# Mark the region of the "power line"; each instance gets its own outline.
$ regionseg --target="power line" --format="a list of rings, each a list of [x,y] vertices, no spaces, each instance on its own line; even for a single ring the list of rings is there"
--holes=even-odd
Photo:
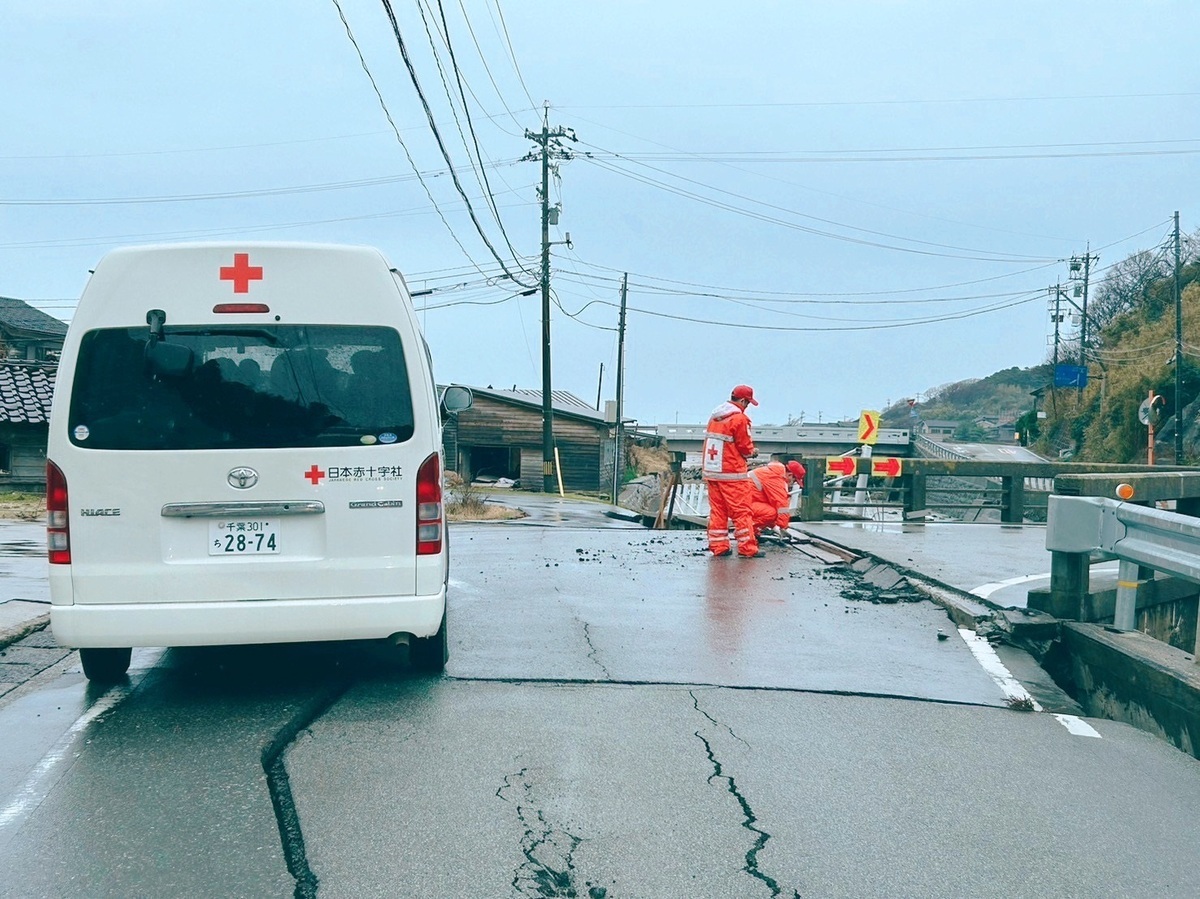
[[[739,109],[868,106],[931,105],[964,103],[971,104],[1023,102],[1050,102],[1094,100],[1173,98],[1200,97],[1200,92],[1162,92],[1156,93],[1042,96],[942,98],[853,101],[791,101],[748,103],[647,104],[601,105],[580,105],[563,108],[576,109],[704,109],[727,108]]]
[[[758,296],[784,296],[829,297],[833,298],[869,296],[883,296],[942,290],[974,285],[1018,276],[1050,267],[1063,260],[1051,262],[1014,272],[978,279],[921,287],[886,290],[846,292],[787,292],[717,286],[650,275],[644,273],[630,272],[640,278],[709,291],[719,292],[721,296],[739,293],[748,293]],[[577,261],[590,267],[619,273],[624,270],[585,261],[576,256]],[[637,284],[638,288],[667,293],[671,290],[647,284]],[[697,291],[676,291],[686,295],[694,295]],[[606,280],[616,284],[621,279],[611,278]]]
[[[422,0],[418,0],[418,7],[448,99],[450,108],[473,169],[483,191],[485,200],[498,226],[510,252],[519,263],[519,254],[510,240],[495,202],[492,189],[487,177],[485,161],[478,140],[470,113],[463,78],[456,59],[442,1],[436,0],[442,25],[440,34],[448,52],[458,91],[475,155],[471,157],[471,146],[467,145],[442,68],[425,15]]]
[[[805,327],[755,324],[707,319],[660,312],[628,306],[628,311],[648,316],[705,325],[750,330],[797,332],[832,332],[882,330],[925,325],[963,319],[1019,306],[1042,297],[1044,293],[1040,290],[1012,302],[990,305],[976,309],[938,316],[849,326],[819,327]],[[604,305],[616,308],[616,304],[606,301],[597,301]]]
[[[779,183],[792,185],[803,190],[840,200],[887,210],[917,217],[959,225],[964,225],[981,230],[1034,238],[1067,241],[1065,238],[1019,232],[994,227],[974,222],[969,222],[918,212],[815,188],[809,185],[769,175],[762,172],[730,164],[727,160],[713,159],[707,160],[727,168]],[[582,117],[576,115],[579,119],[625,136],[668,149],[680,154],[689,162],[695,155],[687,151]]]
[[[819,236],[855,244],[926,256],[1004,263],[1022,263],[1034,261],[1052,261],[1045,257],[1001,255],[991,251],[957,247],[877,232],[800,213],[750,198],[661,170],[656,170],[690,183],[772,209],[777,209],[793,215],[827,223],[853,230],[931,246],[962,250],[966,253],[981,253],[990,255],[965,255],[961,253],[946,253],[894,245],[810,227],[746,209],[619,168],[588,154],[582,154],[582,158],[601,168],[650,186],[720,209],[760,221]]]
[[[414,68],[392,7],[390,0],[381,0],[388,17],[401,55],[410,78],[427,118],[428,124],[443,158],[446,162],[453,185],[461,197],[476,231],[492,255],[514,282],[524,287],[535,286],[524,282],[510,271],[483,229],[474,209],[461,184],[437,125]],[[522,269],[523,274],[528,274]]]
[[[448,174],[448,170],[437,170],[423,174],[414,168],[415,175],[395,175],[345,181],[237,191],[171,195],[118,197],[72,198],[0,198],[0,206],[56,206],[129,205],[240,199],[325,192],[408,182],[415,180],[423,182],[424,174],[433,177]],[[497,166],[516,165],[516,160],[493,164]]]
[[[523,132],[525,126],[517,117],[507,102],[488,64],[484,53],[473,28],[463,0],[458,0],[463,19],[477,51],[485,72],[494,89],[497,96],[508,115]],[[531,109],[535,108],[530,99]]]
[[[503,35],[502,35],[509,52],[509,57],[520,84],[531,107],[536,108],[537,104],[533,99],[526,85],[520,69],[503,14],[499,0],[492,0],[494,5]],[[495,19],[493,19],[493,27],[495,27]]]
[[[454,241],[467,259],[478,268],[477,264],[451,226],[435,200],[400,133],[375,79],[368,66],[347,19],[338,0],[332,0],[345,29],[346,33],[358,56],[360,64],[370,83],[386,118],[411,167],[417,175],[419,181],[440,219]]]

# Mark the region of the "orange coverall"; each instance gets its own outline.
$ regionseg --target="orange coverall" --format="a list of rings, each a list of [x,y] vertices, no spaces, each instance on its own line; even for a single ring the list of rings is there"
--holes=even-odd
[[[758,454],[750,434],[750,420],[739,406],[727,400],[714,410],[708,424],[703,454],[702,471],[708,490],[710,509],[708,523],[709,549],[715,554],[724,554],[730,550],[728,523],[732,517],[738,554],[742,556],[753,556],[758,552],[750,506],[752,490],[747,470],[747,459]]]
[[[756,535],[763,529],[776,526],[786,529],[790,523],[789,500],[789,480],[787,471],[781,462],[773,461],[748,473],[752,487],[751,512]]]

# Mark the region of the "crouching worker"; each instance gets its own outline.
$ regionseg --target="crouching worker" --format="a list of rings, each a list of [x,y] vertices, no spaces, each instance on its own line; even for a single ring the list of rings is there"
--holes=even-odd
[[[751,510],[756,537],[769,528],[778,528],[782,533],[790,525],[790,502],[791,486],[798,485],[802,490],[806,472],[802,464],[792,459],[785,465],[776,460],[749,472],[753,492]]]

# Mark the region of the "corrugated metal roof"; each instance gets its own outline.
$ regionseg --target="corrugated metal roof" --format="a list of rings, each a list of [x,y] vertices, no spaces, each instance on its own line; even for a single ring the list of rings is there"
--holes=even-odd
[[[551,390],[551,407],[553,411],[589,419],[597,423],[605,423],[604,414],[570,392],[562,390]],[[542,391],[535,389],[522,389],[500,390],[466,385],[476,394],[492,397],[539,409],[542,407]]]
[[[48,423],[51,409],[57,367],[32,363],[0,363],[0,422],[37,424]]]
[[[20,299],[0,297],[0,321],[17,330],[32,332],[48,336],[65,336],[68,328],[67,324],[33,307]]]

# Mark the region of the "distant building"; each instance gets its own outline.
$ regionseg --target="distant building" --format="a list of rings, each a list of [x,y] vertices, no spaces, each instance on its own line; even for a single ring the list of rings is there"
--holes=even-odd
[[[46,446],[50,413],[59,356],[68,325],[17,299],[0,296],[0,489],[44,490]]]
[[[0,360],[46,363],[57,363],[68,328],[67,324],[17,299],[0,296]]]
[[[538,491],[543,489],[543,412],[541,391],[520,389],[505,390],[471,387],[475,399],[471,408],[450,418],[444,429],[443,442],[447,469],[456,472],[467,481],[505,478],[518,483],[522,488]],[[593,493],[611,489],[614,446],[614,425],[602,413],[567,391],[552,391],[554,443],[557,449],[564,489],[568,491]]]
[[[961,423],[957,421],[939,420],[927,420],[922,421],[920,425],[920,432],[931,439],[939,439],[952,438]]]

